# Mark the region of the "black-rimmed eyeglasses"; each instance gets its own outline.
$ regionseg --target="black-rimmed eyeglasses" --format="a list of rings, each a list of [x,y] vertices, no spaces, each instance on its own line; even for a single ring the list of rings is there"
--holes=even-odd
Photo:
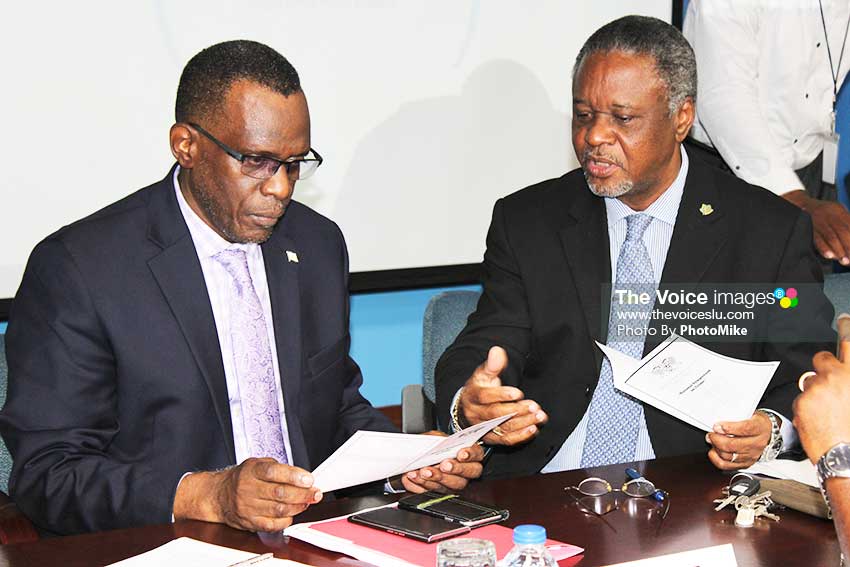
[[[285,169],[287,176],[293,180],[302,180],[310,177],[323,162],[323,158],[313,148],[309,149],[306,155],[282,160],[266,156],[243,154],[235,150],[219,140],[199,125],[189,121],[188,124],[198,131],[230,156],[241,163],[241,172],[245,175],[257,179],[268,179],[274,176],[282,165]]]

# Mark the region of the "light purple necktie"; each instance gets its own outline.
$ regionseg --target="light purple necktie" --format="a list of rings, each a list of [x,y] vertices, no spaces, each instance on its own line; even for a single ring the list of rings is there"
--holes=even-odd
[[[272,457],[285,465],[289,462],[284,443],[268,331],[260,302],[251,279],[245,251],[240,249],[226,249],[212,257],[223,265],[232,278],[230,287],[229,300],[231,316],[230,334],[234,365],[238,385],[245,431],[251,457]]]

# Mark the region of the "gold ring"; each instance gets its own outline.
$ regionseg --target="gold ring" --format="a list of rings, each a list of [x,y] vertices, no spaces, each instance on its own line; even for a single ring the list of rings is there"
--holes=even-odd
[[[736,452],[733,452],[730,461],[731,462],[733,463],[736,462],[738,455]]]
[[[802,374],[798,379],[798,387],[801,392],[804,392],[805,384],[806,380],[811,377],[816,375],[816,372],[812,371],[807,371]]]
[[[492,433],[493,433],[499,437],[503,437],[506,433],[498,426],[497,426],[492,429]]]

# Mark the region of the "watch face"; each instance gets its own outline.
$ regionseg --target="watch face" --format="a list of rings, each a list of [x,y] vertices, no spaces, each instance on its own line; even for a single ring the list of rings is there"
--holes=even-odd
[[[850,446],[846,445],[841,445],[834,448],[828,452],[825,461],[825,463],[830,470],[838,472],[839,471],[845,472],[850,471]]]

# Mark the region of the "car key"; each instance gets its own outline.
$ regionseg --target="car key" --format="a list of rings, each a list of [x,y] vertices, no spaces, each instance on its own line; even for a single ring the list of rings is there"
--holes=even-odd
[[[750,496],[758,493],[760,486],[760,481],[754,476],[744,473],[739,473],[731,478],[729,485],[728,496],[720,501],[714,511],[718,511],[731,504],[740,496]]]

